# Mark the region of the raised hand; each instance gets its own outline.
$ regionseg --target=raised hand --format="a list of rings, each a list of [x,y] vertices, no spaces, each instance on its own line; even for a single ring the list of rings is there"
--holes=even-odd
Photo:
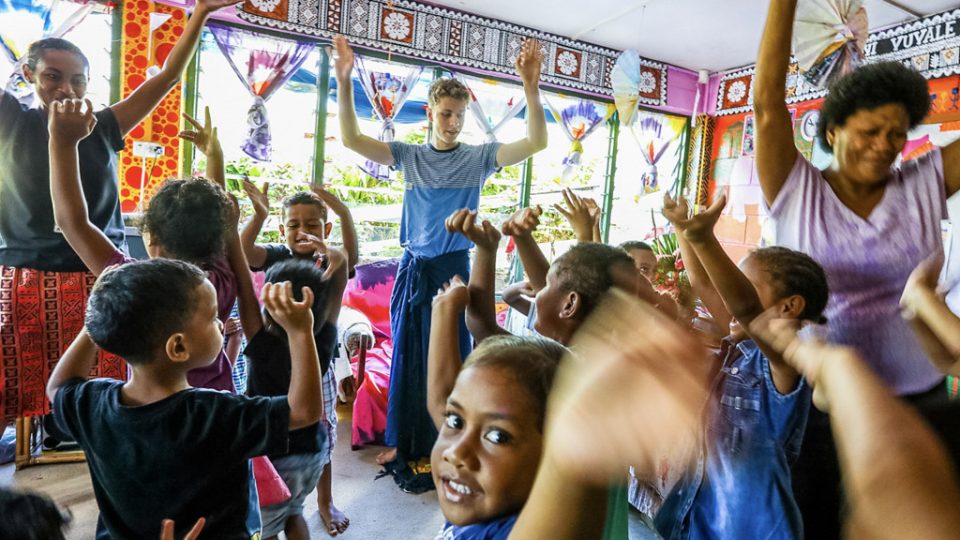
[[[262,220],[267,219],[269,212],[269,208],[270,202],[268,197],[269,183],[267,182],[263,183],[262,188],[258,189],[255,184],[245,177],[242,183],[242,188],[251,202],[255,215]]]
[[[938,283],[944,260],[944,255],[942,251],[938,252],[921,262],[909,276],[900,300],[900,306],[904,317],[909,319],[915,316],[918,302],[924,294],[938,294]]]
[[[227,218],[227,225],[229,233],[234,234],[239,234],[239,230],[238,230],[241,213],[239,203],[237,198],[234,194],[224,191],[227,197],[229,202]]]
[[[536,86],[539,81],[542,67],[543,57],[539,41],[532,38],[526,38],[521,46],[521,50],[516,59],[515,66],[517,73],[525,86],[531,85]]]
[[[700,425],[700,413],[708,394],[708,380],[698,368],[707,358],[707,351],[680,326],[621,290],[613,289],[572,339],[572,348],[578,351],[577,357],[567,357],[558,375],[549,404],[546,455],[564,471],[568,471],[584,482],[599,486],[622,476],[628,465],[639,466],[641,474],[655,474],[660,457],[692,442]]]
[[[753,320],[749,326],[751,337],[756,341],[781,354],[782,358],[799,373],[804,376],[807,382],[814,388],[813,401],[817,408],[826,411],[828,407],[824,393],[817,386],[820,380],[821,369],[825,362],[844,361],[842,358],[851,354],[855,354],[852,350],[842,347],[828,345],[819,339],[803,339],[798,334],[801,328],[801,320],[780,318],[776,307],[769,309]]]
[[[89,99],[67,99],[51,103],[49,110],[48,128],[51,138],[63,144],[76,144],[91,134],[98,121],[93,113],[93,105]]]
[[[197,0],[195,7],[194,13],[206,16],[207,15],[223,8],[241,3],[244,0]]]
[[[333,47],[326,47],[327,54],[334,59],[335,76],[338,82],[342,81],[345,82],[350,80],[354,65],[354,53],[347,40],[343,35],[338,35],[333,38]]]
[[[713,230],[727,202],[725,193],[721,193],[710,207],[696,215],[689,215],[689,209],[685,200],[681,197],[679,201],[674,201],[668,194],[664,194],[664,203],[662,213],[686,239],[693,243],[703,242],[713,235]]]
[[[492,251],[496,251],[499,245],[501,234],[488,220],[484,220],[480,225],[476,224],[477,212],[466,209],[461,209],[456,211],[446,219],[445,224],[446,229],[450,232],[463,234],[466,238],[473,242],[481,249],[486,249]]]
[[[575,232],[576,236],[579,241],[592,241],[593,233],[593,229],[596,224],[596,220],[599,216],[599,208],[594,200],[590,198],[582,198],[575,193],[572,189],[568,188],[563,191],[563,197],[567,207],[560,204],[554,204],[553,206],[560,214],[564,216],[571,225]]]
[[[504,235],[513,236],[519,236],[530,235],[539,226],[542,213],[542,209],[539,205],[532,207],[524,208],[517,211],[501,225],[501,231]]]
[[[450,307],[457,313],[465,311],[470,299],[469,291],[467,286],[459,275],[455,275],[449,282],[445,283],[434,298],[433,303],[433,307],[443,306]]]
[[[175,540],[175,521],[166,518],[162,523],[161,540]],[[205,524],[205,518],[200,518],[191,529],[183,538],[182,540],[196,540],[198,537]]]
[[[261,294],[261,299],[271,317],[287,332],[301,331],[312,332],[314,320],[312,308],[314,297],[312,290],[304,285],[302,289],[303,301],[295,301],[291,283],[287,281],[280,283],[266,283]]]
[[[311,187],[311,191],[313,195],[329,208],[332,212],[338,216],[342,216],[349,213],[349,210],[345,203],[336,195],[332,192],[321,187]]]
[[[196,131],[190,130],[183,130],[177,135],[182,139],[192,142],[199,151],[207,156],[222,156],[222,150],[218,136],[218,128],[212,125],[211,116],[209,107],[205,107],[203,124],[188,114],[183,113],[184,119],[193,126]]]

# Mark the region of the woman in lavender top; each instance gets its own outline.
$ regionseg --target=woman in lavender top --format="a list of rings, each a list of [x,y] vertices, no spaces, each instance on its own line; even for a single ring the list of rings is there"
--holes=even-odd
[[[822,172],[801,156],[794,145],[793,125],[785,103],[785,87],[797,0],[771,0],[758,58],[754,89],[754,103],[757,130],[756,165],[765,201],[775,225],[775,243],[810,254],[826,271],[832,296],[826,312],[830,340],[857,348],[876,373],[898,394],[920,404],[945,398],[941,375],[931,366],[909,328],[899,316],[898,301],[912,268],[943,245],[939,222],[946,216],[946,199],[960,188],[960,145],[955,143],[933,151],[916,160],[893,166],[905,145],[908,131],[920,123],[930,110],[927,83],[920,74],[898,63],[877,63],[860,68],[834,83],[823,105],[817,132],[820,146],[832,154],[832,163]],[[826,419],[812,415],[794,481],[808,537],[831,538],[839,535],[838,499],[829,497],[840,483]],[[819,503],[805,507],[805,501]]]

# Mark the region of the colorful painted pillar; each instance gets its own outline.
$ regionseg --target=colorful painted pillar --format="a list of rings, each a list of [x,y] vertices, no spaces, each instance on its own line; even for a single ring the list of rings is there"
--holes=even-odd
[[[141,194],[146,193],[146,201],[164,180],[178,175],[179,150],[178,135],[180,124],[182,89],[178,84],[146,119],[130,132],[126,139],[126,148],[120,155],[119,171],[122,212],[134,212],[138,210]],[[122,0],[121,75],[121,95],[124,99],[147,80],[149,72],[160,68],[183,32],[187,19],[187,11],[143,0]],[[163,146],[163,153],[160,157],[144,159],[133,154],[134,141],[152,142]]]

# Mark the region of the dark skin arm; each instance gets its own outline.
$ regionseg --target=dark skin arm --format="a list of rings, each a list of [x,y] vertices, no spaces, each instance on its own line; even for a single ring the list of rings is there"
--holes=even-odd
[[[912,326],[931,363],[944,374],[960,375],[960,319],[947,306],[943,297],[936,289],[943,262],[943,254],[938,254],[922,262],[910,276],[900,301],[902,315]]]
[[[518,210],[501,227],[502,234],[513,237],[517,248],[517,252],[520,258],[532,289],[538,291],[546,285],[546,276],[550,265],[532,236],[533,231],[539,226],[539,218],[542,214],[542,209],[538,206]]]
[[[452,392],[463,362],[459,348],[459,317],[467,307],[470,300],[468,289],[459,276],[455,276],[433,300],[428,356],[427,407],[436,428],[442,427],[447,400]]]
[[[770,206],[784,185],[797,157],[797,151],[794,143],[792,121],[786,105],[786,78],[790,61],[792,32],[797,0],[771,0],[759,50],[754,83],[754,107],[756,127],[756,166],[765,201]]]
[[[498,230],[485,220],[480,225],[476,224],[477,213],[464,208],[453,213],[444,223],[449,232],[462,234],[476,244],[477,251],[469,282],[469,303],[466,309],[466,324],[474,338],[479,342],[492,335],[509,334],[497,324],[495,310],[495,272],[496,254],[501,236]]]

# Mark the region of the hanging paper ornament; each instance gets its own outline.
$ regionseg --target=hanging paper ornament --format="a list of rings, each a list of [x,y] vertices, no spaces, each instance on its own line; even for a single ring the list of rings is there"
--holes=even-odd
[[[863,63],[865,46],[869,31],[867,14],[861,0],[801,0],[797,7],[794,29],[794,51],[801,72],[810,83],[819,88],[825,88],[835,80],[855,69]]]
[[[640,56],[637,50],[629,49],[622,52],[617,59],[611,74],[611,81],[616,107],[620,117],[621,125],[631,126],[638,108],[640,90],[641,86],[641,71]]]
[[[471,96],[469,106],[471,113],[479,127],[485,132],[487,142],[497,142],[496,133],[512,119],[516,117],[526,106],[526,100],[521,89],[501,85],[495,81],[483,80],[455,73],[456,78],[465,84]]]
[[[586,100],[579,100],[561,110],[557,109],[548,97],[543,96],[557,123],[561,125],[571,144],[570,153],[563,159],[563,169],[561,175],[563,181],[569,180],[580,165],[583,151],[582,141],[593,132],[598,126],[612,115],[615,109]]]
[[[660,190],[657,165],[676,137],[678,133],[669,122],[665,129],[664,122],[665,118],[659,115],[647,114],[632,127],[631,132],[634,136],[641,149],[641,155],[647,166],[641,176],[641,180],[637,195],[637,199],[643,196]]]
[[[424,66],[412,66],[403,77],[387,72],[371,71],[367,69],[364,59],[358,55],[355,63],[361,88],[371,104],[375,116],[382,121],[379,140],[388,143],[393,141],[395,137],[394,117],[401,109],[421,75]],[[362,167],[371,177],[382,179],[388,179],[390,174],[390,168],[368,159]]]

